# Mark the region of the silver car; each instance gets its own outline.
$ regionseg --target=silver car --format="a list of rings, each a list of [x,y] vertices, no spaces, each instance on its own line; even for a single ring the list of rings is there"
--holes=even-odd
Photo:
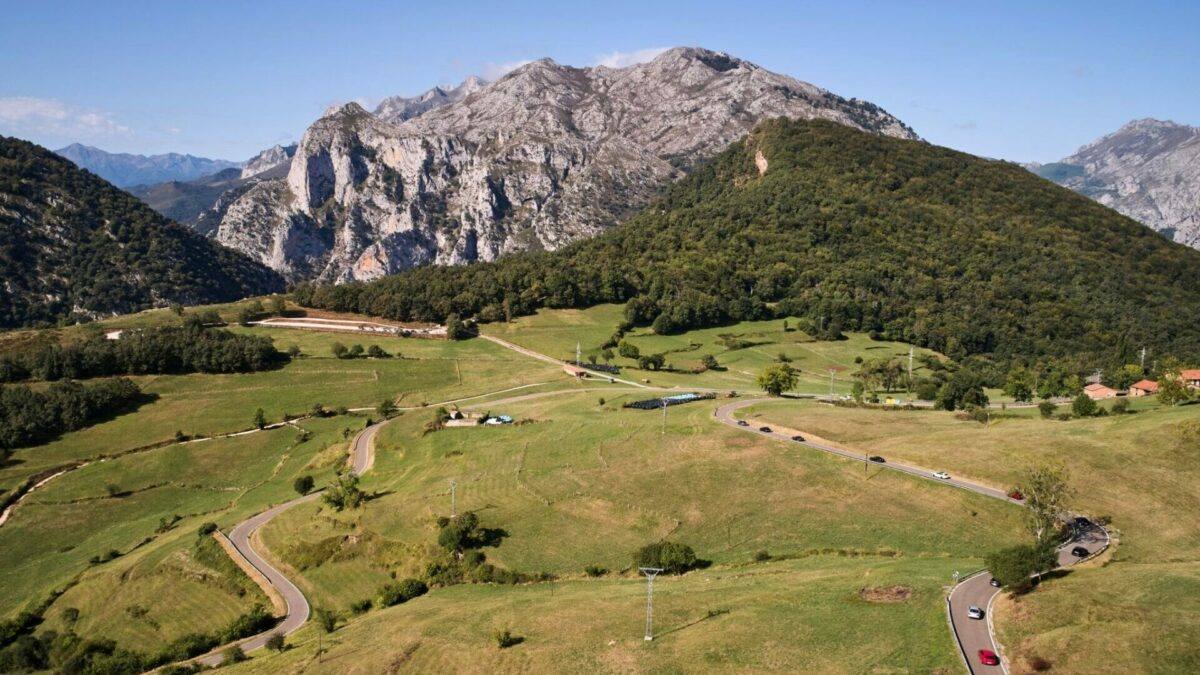
[[[983,610],[979,607],[973,605],[969,607],[967,614],[970,619],[982,619],[984,615]]]

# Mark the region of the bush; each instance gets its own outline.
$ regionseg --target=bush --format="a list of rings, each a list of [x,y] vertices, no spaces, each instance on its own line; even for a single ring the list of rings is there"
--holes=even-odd
[[[1118,398],[1113,404],[1111,410],[1111,414],[1125,414],[1129,412],[1129,400],[1126,398]]]
[[[605,575],[608,571],[605,567],[594,565],[589,565],[585,567],[585,573],[591,577],[599,577]]]
[[[367,355],[372,358],[390,358],[391,355],[389,354],[383,349],[377,345],[373,344],[367,348]]]
[[[1049,571],[1057,565],[1057,555],[1052,542],[1041,546],[1027,545],[1020,545],[992,552],[986,556],[985,563],[994,578],[1000,582],[1003,587],[1015,593],[1025,593],[1032,589],[1034,582],[1033,576]]]
[[[522,643],[524,638],[512,635],[508,629],[495,632],[494,638],[499,648],[504,649]]]
[[[295,478],[293,485],[294,491],[301,495],[306,495],[313,489],[315,481],[311,475],[305,475]]]
[[[371,610],[373,606],[373,602],[370,598],[356,601],[351,604],[350,607],[351,612],[356,615],[361,615]]]
[[[326,633],[332,633],[336,628],[339,619],[337,614],[330,610],[323,608],[317,608],[314,613],[314,617],[318,626]]]
[[[681,574],[697,567],[699,562],[692,548],[688,545],[667,541],[647,545],[639,549],[633,556],[634,566],[660,568],[667,574]]]
[[[416,579],[408,578],[394,584],[389,584],[380,589],[379,596],[379,606],[388,607],[403,603],[425,594],[428,590],[428,586],[422,581]]]
[[[754,554],[754,560],[758,562],[763,562],[771,560],[771,554],[766,550],[760,550]]]
[[[932,401],[937,398],[938,389],[938,385],[935,381],[926,379],[921,381],[917,384],[915,392],[918,399],[924,401]]]
[[[265,644],[265,648],[278,652],[282,652],[286,647],[285,637],[280,633],[276,632],[269,637]]]
[[[248,658],[243,649],[238,645],[232,645],[223,651],[222,665],[228,665],[242,662],[247,660]]]
[[[218,527],[215,523],[211,522],[204,522],[198,529],[198,536],[206,536],[210,535],[216,531]]]
[[[1043,419],[1048,419],[1052,418],[1056,411],[1057,407],[1053,402],[1046,400],[1038,403],[1038,409]]]
[[[1098,406],[1096,402],[1085,394],[1081,393],[1073,400],[1071,408],[1073,414],[1079,417],[1088,417],[1096,415],[1098,410]]]

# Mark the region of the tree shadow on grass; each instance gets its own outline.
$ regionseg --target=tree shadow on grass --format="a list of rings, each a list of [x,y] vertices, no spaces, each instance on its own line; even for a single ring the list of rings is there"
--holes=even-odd
[[[655,634],[654,638],[658,639],[674,633],[678,632],[723,615],[731,613],[728,608],[711,609],[703,616],[680,625]]]

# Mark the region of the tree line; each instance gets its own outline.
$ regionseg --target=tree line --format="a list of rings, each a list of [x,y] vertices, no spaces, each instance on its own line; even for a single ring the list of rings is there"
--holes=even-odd
[[[26,385],[0,385],[0,460],[4,460],[12,449],[40,444],[56,437],[65,432],[80,429],[134,406],[146,397],[135,383],[125,378],[114,378],[85,385],[71,380],[56,382],[42,390],[36,390]]]

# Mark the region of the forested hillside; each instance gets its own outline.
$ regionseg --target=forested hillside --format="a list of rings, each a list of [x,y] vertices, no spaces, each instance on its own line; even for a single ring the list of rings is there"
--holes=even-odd
[[[226,249],[160,216],[138,200],[44,148],[16,139],[0,137],[0,270],[4,270],[0,287],[0,328],[52,324],[63,319],[84,318],[172,303],[196,304],[226,301],[281,290],[283,282],[274,272],[236,252]]]
[[[490,321],[547,307],[575,307],[634,299],[634,318],[667,332],[777,314],[809,317],[818,332],[836,333],[841,329],[877,331],[883,338],[907,341],[954,356],[989,355],[997,359],[1058,357],[1084,364],[1095,359],[1129,361],[1140,346],[1190,359],[1200,354],[1200,253],[1172,243],[1130,219],[1008,163],[992,161],[919,142],[872,135],[829,122],[773,120],[667,191],[663,199],[612,231],[552,253],[514,255],[493,263],[464,267],[419,269],[370,283],[299,289],[298,301],[323,308],[360,311],[403,320],[444,320],[451,312]]]

